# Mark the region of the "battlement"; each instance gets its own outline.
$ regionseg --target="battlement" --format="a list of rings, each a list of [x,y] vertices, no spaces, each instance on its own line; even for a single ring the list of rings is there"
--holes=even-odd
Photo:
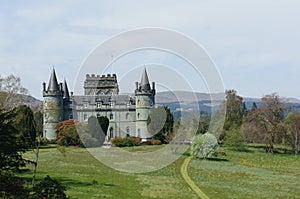
[[[101,75],[91,74],[86,74],[86,81],[115,81],[113,80],[117,81],[117,77],[116,74],[111,74],[103,75],[99,76]]]

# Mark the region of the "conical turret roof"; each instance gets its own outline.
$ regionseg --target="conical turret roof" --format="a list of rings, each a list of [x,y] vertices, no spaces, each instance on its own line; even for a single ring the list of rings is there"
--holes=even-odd
[[[48,91],[53,91],[51,92],[55,91],[58,91],[59,89],[58,83],[56,75],[55,70],[53,69],[50,79],[48,87]]]
[[[141,86],[141,90],[151,90],[149,81],[147,73],[146,68],[144,68],[142,75],[140,86]]]
[[[63,98],[68,99],[70,98],[69,92],[66,80],[64,80],[63,86],[63,90],[64,94]]]

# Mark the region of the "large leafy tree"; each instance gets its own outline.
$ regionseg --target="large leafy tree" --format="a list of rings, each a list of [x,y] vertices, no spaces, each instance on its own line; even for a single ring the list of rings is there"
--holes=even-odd
[[[152,134],[154,139],[160,140],[163,143],[168,143],[172,138],[173,134],[174,118],[171,112],[169,107],[163,106],[165,107],[157,107],[152,110],[150,115],[148,118],[148,131]]]
[[[36,135],[36,127],[34,115],[32,111],[29,106],[24,105],[20,105],[16,110],[17,113],[15,118],[16,126],[17,131],[18,129],[20,142],[27,143],[25,144],[29,147],[31,147],[35,145]]]
[[[280,101],[279,96],[275,93],[268,95],[264,96],[261,100],[262,102],[260,108],[253,108],[247,115],[244,128],[245,133],[248,139],[258,140],[256,141],[265,143],[267,147],[267,151],[273,153],[274,151],[274,144],[279,143],[283,133],[283,127],[282,123],[283,119],[283,111],[284,109],[282,104]]]
[[[26,150],[27,146],[22,142],[18,139],[19,133],[15,127],[15,123],[14,119],[16,115],[15,110],[8,110],[0,109],[0,197],[9,198],[27,198],[27,193],[24,187],[24,181],[10,173],[23,167],[31,161],[24,159],[22,155]]]
[[[300,114],[299,114],[292,113],[288,114],[284,121],[286,129],[284,138],[285,142],[291,146],[292,150],[295,154],[296,156],[298,153],[298,149],[300,145]]]

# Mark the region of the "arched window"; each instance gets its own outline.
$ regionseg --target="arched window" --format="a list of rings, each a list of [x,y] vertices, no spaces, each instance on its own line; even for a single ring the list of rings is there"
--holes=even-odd
[[[137,116],[138,120],[140,117],[140,113],[138,113]]]
[[[112,126],[109,131],[110,132],[109,137],[110,139],[114,137],[114,130]]]
[[[129,115],[131,114],[127,113],[126,114],[126,119],[129,119]]]
[[[126,136],[129,137],[130,137],[130,128],[131,127],[127,126],[126,131]]]
[[[113,114],[111,112],[109,116],[110,120],[114,119],[113,118]]]

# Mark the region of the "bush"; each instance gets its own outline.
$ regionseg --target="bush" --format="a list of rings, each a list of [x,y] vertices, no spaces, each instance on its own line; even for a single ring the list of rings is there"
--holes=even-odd
[[[154,145],[162,145],[162,142],[159,140],[151,140],[153,146]]]
[[[61,185],[60,182],[47,176],[38,184],[33,188],[33,191],[32,198],[40,198],[55,199],[57,198],[62,199],[66,199],[67,197],[65,193],[66,189],[66,187]]]
[[[209,133],[205,133],[207,134],[201,134],[196,136],[193,141],[191,147],[191,155],[195,157],[206,158],[214,155],[217,150],[218,146],[218,143],[216,138],[213,134]]]
[[[125,138],[117,137],[113,139],[112,139],[111,143],[115,146],[120,147],[125,147],[136,146],[140,145],[140,138],[133,137]]]

